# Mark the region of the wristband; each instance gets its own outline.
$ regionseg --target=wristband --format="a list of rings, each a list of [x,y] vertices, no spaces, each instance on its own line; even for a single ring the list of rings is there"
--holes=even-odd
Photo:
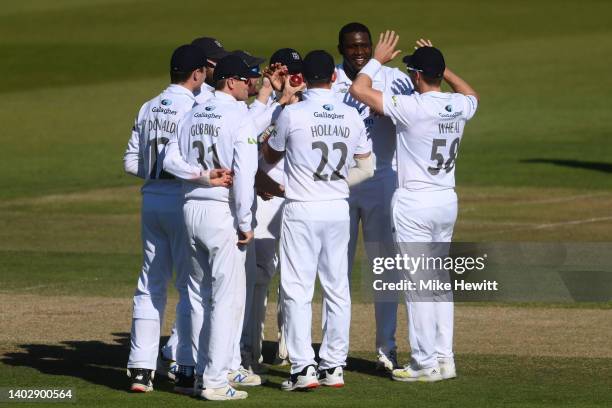
[[[382,64],[374,58],[371,58],[369,62],[360,70],[359,74],[364,74],[368,76],[372,79],[373,79],[381,68]]]
[[[208,170],[201,170],[199,179],[199,183],[205,186],[210,186],[210,171]]]

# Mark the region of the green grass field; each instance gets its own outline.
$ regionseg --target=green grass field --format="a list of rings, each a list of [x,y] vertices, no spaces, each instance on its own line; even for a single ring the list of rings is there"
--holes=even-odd
[[[471,83],[481,96],[479,111],[467,128],[456,168],[461,210],[454,239],[461,241],[517,241],[612,242],[612,159],[610,101],[612,54],[611,2],[607,1],[444,1],[429,4],[403,1],[310,2],[285,5],[273,1],[216,3],[119,0],[25,0],[0,6],[0,138],[3,148],[0,185],[0,362],[0,387],[76,388],[78,406],[186,406],[202,402],[171,394],[169,385],[160,381],[158,392],[147,395],[128,395],[123,369],[128,355],[129,305],[140,264],[138,180],[123,174],[122,158],[132,123],[141,104],[167,86],[167,64],[173,48],[203,34],[219,38],[228,50],[239,48],[268,57],[275,49],[290,46],[303,52],[322,48],[336,54],[337,32],[344,23],[357,20],[367,24],[374,34],[391,27],[400,33],[400,48],[409,53],[416,38],[429,37],[445,53],[448,65]],[[371,346],[352,348],[345,390],[321,390],[306,394],[286,394],[276,389],[285,373],[273,367],[268,386],[257,389],[241,405],[343,406],[494,407],[603,407],[612,405],[610,303],[569,305],[573,318],[562,319],[569,311],[545,304],[481,306],[491,319],[473,323],[465,306],[459,305],[457,359],[461,378],[435,385],[395,383],[373,372]],[[493,317],[517,312],[559,318],[554,322],[506,321],[525,331],[515,335],[495,328]],[[354,338],[373,332],[372,315],[367,322],[351,330]],[[405,328],[399,327],[401,350],[406,351]],[[481,324],[483,329],[463,334],[460,328]],[[555,325],[557,335],[536,335]],[[593,346],[578,347],[588,340]]]

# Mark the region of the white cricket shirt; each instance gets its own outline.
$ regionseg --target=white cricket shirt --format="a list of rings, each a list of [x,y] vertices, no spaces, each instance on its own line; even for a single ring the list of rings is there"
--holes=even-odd
[[[210,99],[214,97],[214,93],[215,91],[214,87],[210,86],[205,81],[201,86],[199,92],[195,96],[195,100],[197,104],[203,104],[209,100]]]
[[[466,122],[472,118],[476,111],[478,103],[474,96],[465,96],[458,93],[427,92],[422,94],[415,94],[410,96],[383,94],[384,113],[392,119],[397,128],[397,162],[399,187],[414,191],[436,191],[455,188],[455,165],[461,140]]]
[[[332,88],[338,99],[357,110],[365,124],[368,138],[372,143],[372,149],[375,168],[374,177],[369,182],[381,176],[395,176],[396,127],[390,118],[375,112],[366,105],[353,98],[348,91],[353,82],[347,75],[342,64],[338,64],[336,68],[337,78],[333,84]],[[372,81],[372,88],[393,95],[409,95],[414,92],[412,84],[408,76],[396,68],[382,66]]]
[[[371,143],[367,138],[365,126],[356,110],[342,103],[335,98],[333,91],[324,89],[311,89],[304,93],[304,100],[284,108],[278,119],[275,130],[268,141],[269,146],[276,151],[285,151],[284,185],[286,198],[299,201],[322,201],[348,198],[349,188],[346,179],[348,172],[348,159],[357,154],[364,154],[371,151]]]
[[[233,203],[239,226],[242,231],[251,231],[251,208],[254,198],[254,179],[257,168],[257,133],[248,113],[248,107],[228,94],[217,90],[215,96],[202,105],[198,105],[188,113],[180,124],[178,146],[182,155],[190,165],[202,165],[205,169],[220,168],[230,169],[234,172],[232,189],[221,187],[203,187],[196,183],[186,181],[182,184],[186,200],[213,200]]]
[[[179,120],[194,107],[195,99],[193,93],[185,87],[173,83],[159,95],[144,104],[141,108],[135,121],[124,157],[124,169],[129,173],[145,179],[142,189],[142,193],[167,194],[181,194],[181,183],[173,175],[163,171],[163,163],[166,153],[166,145],[173,139],[177,137]],[[199,175],[199,166],[195,168],[188,167],[182,171],[192,172],[194,177]]]

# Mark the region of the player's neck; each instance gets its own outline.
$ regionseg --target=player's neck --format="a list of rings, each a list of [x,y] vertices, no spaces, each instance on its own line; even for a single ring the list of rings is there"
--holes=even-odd
[[[183,82],[174,84],[182,87],[188,90],[193,93],[197,90],[195,89],[199,89],[199,86],[195,86],[195,83],[191,82]]]
[[[352,81],[354,81],[359,71],[355,68],[346,63],[346,61],[343,61],[343,69],[348,78]]]
[[[310,90],[331,90],[332,86],[332,85],[331,81],[330,83],[316,84],[312,85],[308,84],[307,89]]]
[[[441,86],[429,85],[425,83],[419,83],[417,87],[417,91],[421,94],[428,92],[441,92]]]

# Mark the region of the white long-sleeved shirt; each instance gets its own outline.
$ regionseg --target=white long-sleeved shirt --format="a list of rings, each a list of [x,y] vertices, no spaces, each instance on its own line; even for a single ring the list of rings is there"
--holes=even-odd
[[[368,106],[352,98],[348,90],[353,83],[344,70],[342,63],[336,67],[337,78],[332,87],[336,97],[349,106],[354,107],[360,115],[366,127],[368,138],[372,143],[372,150],[375,166],[375,175],[369,181],[375,181],[378,177],[395,176],[396,162],[395,158],[396,152],[396,127],[390,118],[370,110]],[[396,68],[383,66],[377,73],[372,82],[372,87],[390,95],[409,95],[413,93],[413,86],[408,76]]]
[[[181,183],[173,175],[163,171],[163,165],[166,155],[166,145],[177,136],[179,122],[185,114],[191,110],[195,102],[194,94],[188,89],[176,84],[172,84],[159,95],[145,103],[141,108],[135,121],[124,157],[124,168],[127,173],[146,179],[142,188],[142,193],[167,194],[181,194]],[[200,177],[203,170],[201,166],[193,166],[182,161],[174,166],[181,170],[176,173],[185,178],[191,179]]]
[[[204,169],[221,168],[230,169],[234,172],[232,189],[222,187],[203,187],[199,184],[187,181],[183,181],[183,190],[186,200],[211,200],[227,202],[233,207],[240,230],[244,232],[251,230],[252,214],[251,208],[254,198],[254,179],[257,168],[257,132],[248,114],[247,106],[224,92],[216,91],[215,96],[202,105],[198,105],[186,114],[180,125],[178,143],[169,143],[167,152],[168,158],[164,163],[164,170],[176,175],[175,163],[180,161],[180,156],[192,166],[201,165]]]

